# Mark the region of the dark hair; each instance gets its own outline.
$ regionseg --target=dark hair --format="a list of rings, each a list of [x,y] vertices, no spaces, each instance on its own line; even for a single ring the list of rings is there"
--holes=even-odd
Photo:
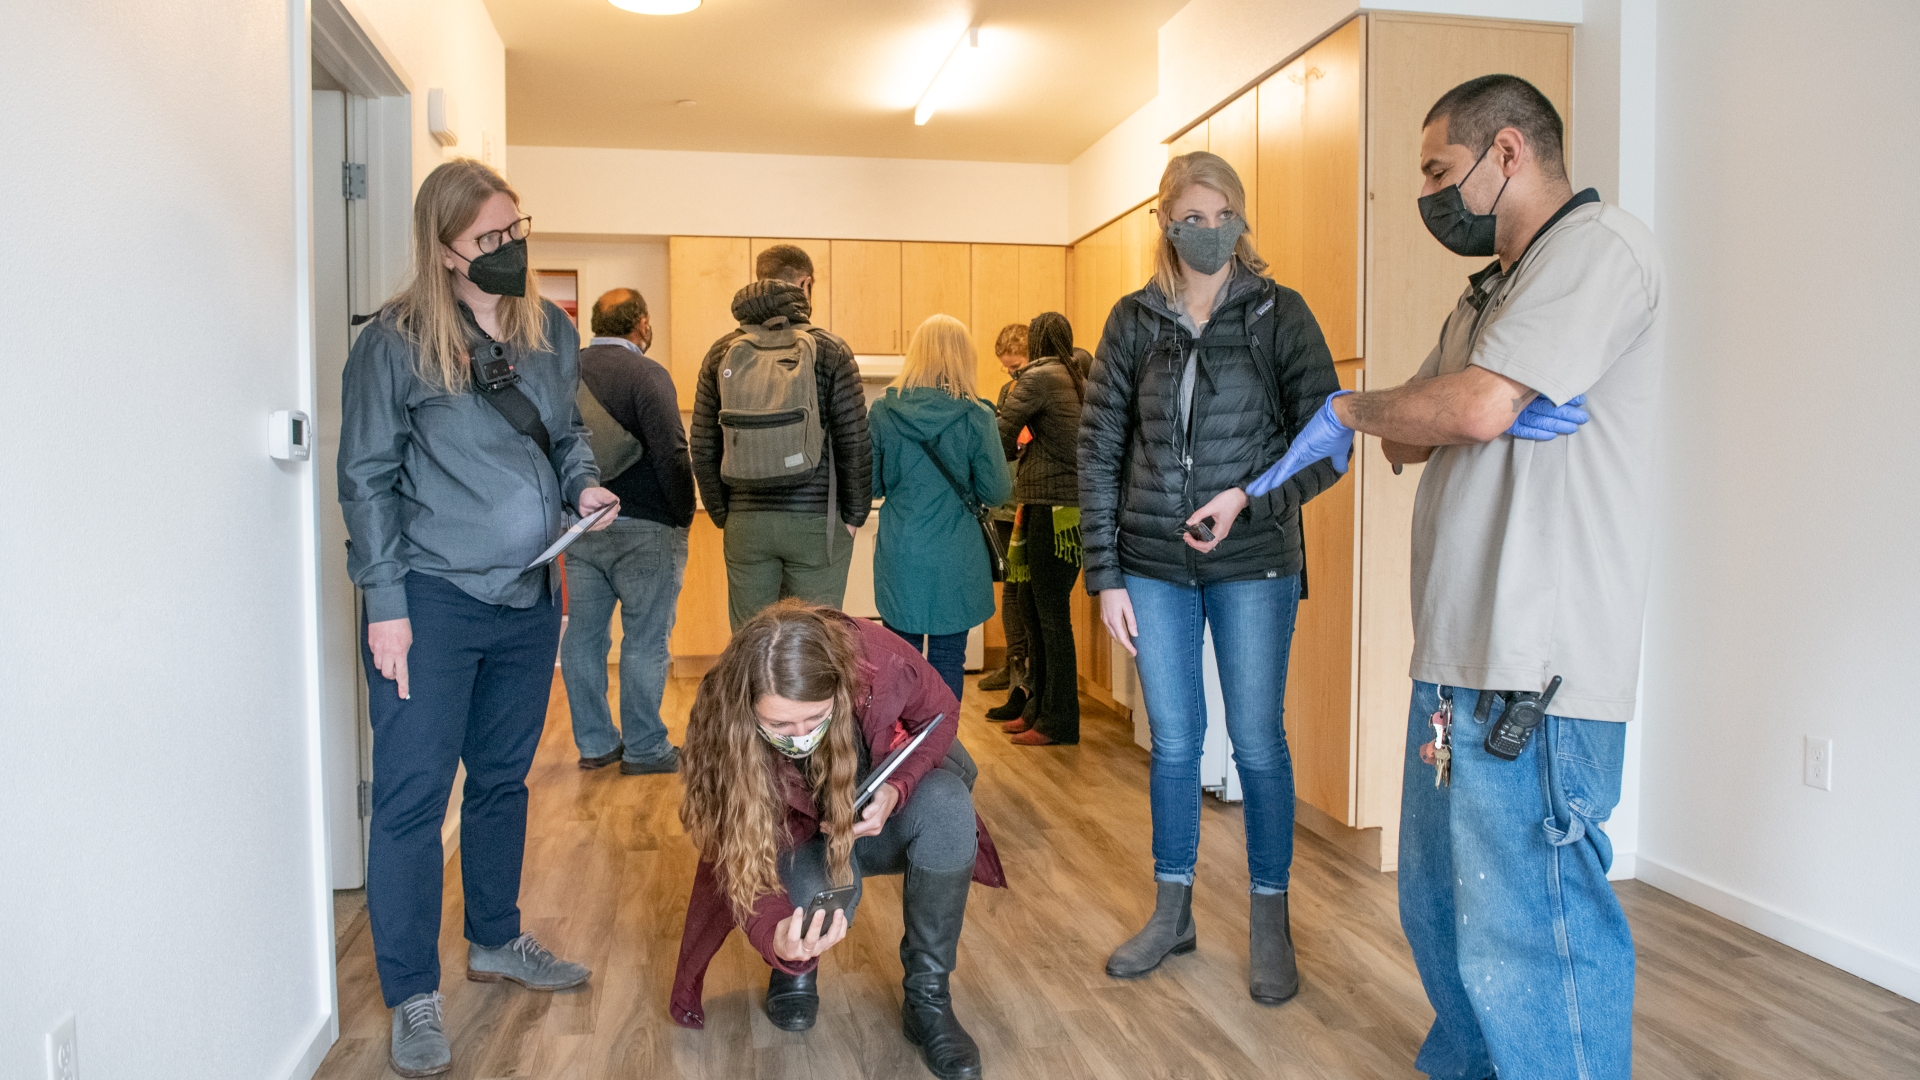
[[[640,321],[649,314],[646,303],[639,290],[628,289],[626,299],[605,310],[597,299],[591,310],[591,330],[595,336],[610,337],[628,337],[638,328]]]
[[[1065,316],[1057,312],[1043,312],[1030,322],[1028,330],[1028,355],[1034,361],[1053,358],[1058,360],[1071,377],[1077,397],[1083,401],[1085,377],[1074,359],[1073,333],[1069,322]]]
[[[787,244],[778,244],[765,249],[755,259],[755,275],[758,280],[777,279],[798,285],[801,278],[814,276],[814,268],[810,256],[798,246]]]
[[[1002,328],[995,340],[994,351],[996,356],[1014,355],[1027,357],[1029,349],[1029,329],[1027,324],[1013,323]]]
[[[1442,119],[1448,120],[1447,139],[1450,144],[1465,146],[1477,155],[1485,152],[1501,129],[1514,128],[1524,137],[1541,171],[1554,178],[1565,178],[1562,120],[1549,99],[1530,83],[1513,75],[1497,74],[1475,78],[1448,91],[1431,108],[1422,125],[1423,129]]]

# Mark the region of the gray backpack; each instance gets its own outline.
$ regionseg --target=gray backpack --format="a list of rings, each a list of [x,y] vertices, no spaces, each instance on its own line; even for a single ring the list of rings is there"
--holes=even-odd
[[[825,444],[815,371],[817,344],[805,324],[792,325],[782,316],[761,324],[741,324],[741,333],[722,358],[717,382],[720,402],[718,417],[722,438],[721,477],[728,485],[745,490],[781,489],[803,483],[819,465]]]
[[[612,480],[639,462],[644,457],[644,446],[603,407],[583,379],[577,392],[577,405],[582,420],[588,430],[590,448],[601,474],[601,483]]]

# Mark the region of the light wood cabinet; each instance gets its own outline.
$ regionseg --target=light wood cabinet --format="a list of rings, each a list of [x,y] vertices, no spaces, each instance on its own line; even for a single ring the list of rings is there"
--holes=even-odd
[[[836,284],[832,299],[833,331],[846,340],[856,354],[897,354],[904,350],[901,322],[902,312],[902,244],[894,241],[834,240],[831,245]]]
[[[762,251],[774,246],[783,244],[796,246],[806,252],[814,265],[814,279],[811,295],[811,323],[825,329],[832,330],[832,288],[833,282],[831,240],[821,239],[756,239],[750,241],[751,256],[756,260]]]
[[[932,314],[946,314],[971,327],[971,252],[968,244],[907,242],[900,245],[900,283],[901,305],[899,351],[904,353],[915,330]]]
[[[1169,145],[1171,155],[1207,147],[1234,163],[1255,198],[1256,241],[1276,280],[1302,293],[1323,329],[1343,387],[1375,390],[1405,383],[1427,355],[1468,276],[1487,261],[1453,256],[1428,236],[1418,214],[1420,123],[1435,100],[1462,81],[1497,70],[1527,78],[1569,116],[1572,32],[1564,26],[1420,15],[1359,15]],[[1302,823],[1382,870],[1397,866],[1399,796],[1405,748],[1412,635],[1409,594],[1410,520],[1419,466],[1395,477],[1373,438],[1363,436],[1348,474],[1304,511],[1309,597],[1301,604],[1289,667],[1286,713]],[[1157,232],[1138,208],[1072,245],[1072,316],[1083,342],[1096,337],[1111,305],[1149,277]],[[1103,640],[1083,642],[1082,675],[1096,677],[1085,651],[1105,651]],[[1250,116],[1256,134],[1250,149],[1245,134]]]
[[[1005,325],[1029,322],[1041,313],[1053,310],[1068,315],[1066,253],[1063,247],[1024,245],[972,245],[972,320],[970,324],[978,358],[976,393],[990,401],[996,400],[999,390],[1008,380],[993,351],[995,340]]]
[[[671,334],[671,372],[682,412],[692,411],[700,363],[714,342],[737,326],[730,309],[735,293],[752,279],[750,244],[744,237],[669,237],[669,306]]]

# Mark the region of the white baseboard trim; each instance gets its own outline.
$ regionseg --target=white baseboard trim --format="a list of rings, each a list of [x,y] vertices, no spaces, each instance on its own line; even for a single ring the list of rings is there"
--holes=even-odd
[[[1630,880],[1636,879],[1638,866],[1638,857],[1636,852],[1625,852],[1615,851],[1612,864],[1606,877],[1611,881]]]
[[[292,1062],[279,1074],[287,1080],[310,1080],[314,1076],[334,1042],[336,1035],[333,1017],[327,1014],[321,1014],[314,1023],[314,1030],[304,1049],[297,1050]]]
[[[1892,955],[1728,889],[1710,883],[1648,857],[1637,858],[1637,879],[1913,1001],[1920,1001],[1920,968]]]

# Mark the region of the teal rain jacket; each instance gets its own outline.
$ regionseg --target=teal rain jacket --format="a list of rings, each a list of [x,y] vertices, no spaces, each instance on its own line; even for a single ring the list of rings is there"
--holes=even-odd
[[[873,446],[873,492],[882,499],[874,572],[876,605],[888,626],[909,634],[949,634],[967,631],[991,618],[995,608],[987,549],[976,521],[918,443],[926,441],[939,453],[949,472],[987,506],[998,506],[1012,494],[1012,475],[1002,450],[994,413],[984,400],[956,398],[936,388],[890,389],[871,408],[869,425]]]

